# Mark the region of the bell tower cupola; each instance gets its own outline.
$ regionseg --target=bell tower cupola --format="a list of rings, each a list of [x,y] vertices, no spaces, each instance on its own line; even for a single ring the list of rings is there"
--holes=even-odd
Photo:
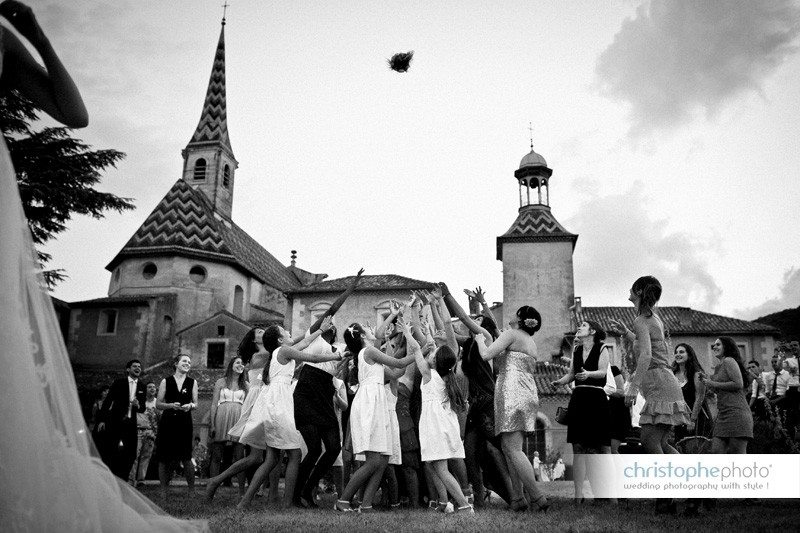
[[[226,21],[223,16],[220,34],[201,116],[192,138],[182,153],[184,159],[183,178],[190,186],[201,191],[208,197],[216,212],[226,218],[231,219],[235,174],[238,163],[234,156],[229,137],[227,124],[225,70],[225,46],[224,33]]]

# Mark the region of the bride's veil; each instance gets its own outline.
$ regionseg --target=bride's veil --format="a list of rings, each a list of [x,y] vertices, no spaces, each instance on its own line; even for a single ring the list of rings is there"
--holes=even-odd
[[[0,515],[4,531],[186,531],[207,529],[205,522],[189,522],[170,517],[131,487],[111,474],[96,454],[82,414],[72,370],[54,310],[38,269],[30,233],[23,212],[14,172],[5,143],[0,135],[0,308],[2,319],[0,330],[0,399]]]

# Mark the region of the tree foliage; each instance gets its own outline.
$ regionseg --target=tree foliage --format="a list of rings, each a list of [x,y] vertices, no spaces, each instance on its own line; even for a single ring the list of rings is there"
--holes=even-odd
[[[39,111],[28,101],[15,92],[3,90],[0,94],[0,129],[5,139],[15,170],[23,207],[41,263],[45,265],[52,257],[40,249],[42,245],[66,229],[66,224],[74,214],[88,215],[100,220],[109,209],[119,212],[133,209],[132,199],[119,197],[113,194],[99,191],[95,189],[101,178],[101,172],[108,167],[114,167],[126,154],[113,149],[93,150],[79,139],[72,138],[72,129],[64,127],[45,127],[36,131],[30,126],[38,120]],[[44,271],[45,279],[50,287],[67,277],[62,269]]]

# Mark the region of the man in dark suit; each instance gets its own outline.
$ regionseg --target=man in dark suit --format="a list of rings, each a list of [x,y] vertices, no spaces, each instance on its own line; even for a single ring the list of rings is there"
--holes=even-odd
[[[98,416],[97,432],[105,442],[104,447],[107,451],[103,459],[115,475],[127,481],[132,465],[135,460],[137,447],[137,421],[136,414],[145,411],[146,387],[139,378],[142,371],[141,361],[134,359],[126,364],[126,377],[115,380],[111,386]]]

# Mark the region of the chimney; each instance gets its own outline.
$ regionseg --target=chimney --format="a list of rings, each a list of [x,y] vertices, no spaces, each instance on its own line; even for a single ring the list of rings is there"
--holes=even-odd
[[[291,250],[291,266],[295,266],[296,264],[297,255],[297,251],[295,250]]]
[[[682,307],[678,309],[678,316],[680,328],[685,331],[687,330],[691,330],[693,325],[692,316],[692,309]]]

